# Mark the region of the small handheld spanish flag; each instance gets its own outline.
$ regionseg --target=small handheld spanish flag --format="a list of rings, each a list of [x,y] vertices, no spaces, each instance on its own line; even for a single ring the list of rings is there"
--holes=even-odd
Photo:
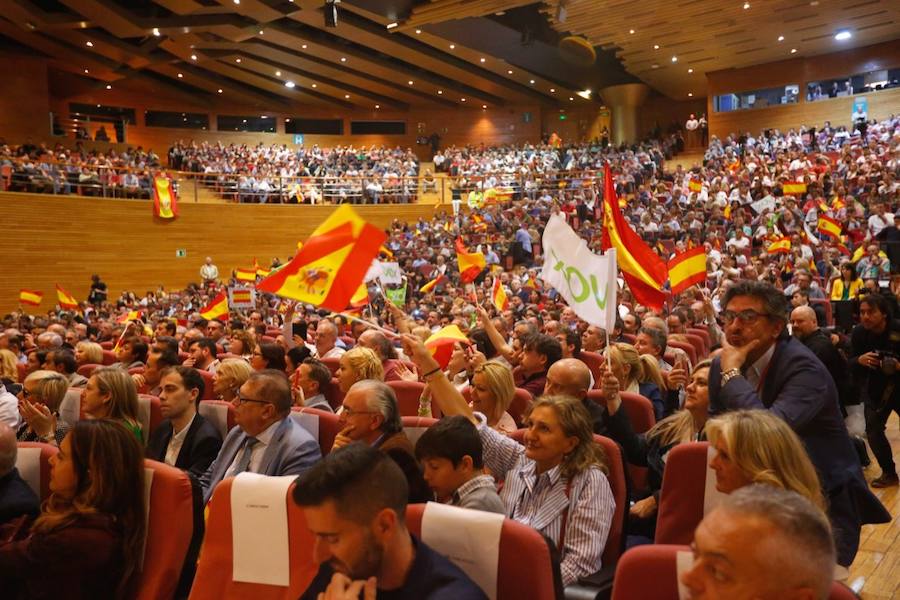
[[[470,343],[468,339],[462,332],[457,325],[449,325],[434,333],[425,341],[424,345],[431,353],[442,369],[446,368],[452,356],[454,346],[458,342],[468,345]]]
[[[689,191],[698,193],[702,191],[702,185],[700,181],[691,179],[688,184]]]
[[[19,300],[21,304],[32,306],[39,306],[43,297],[43,293],[39,291],[24,289],[20,289]]]
[[[74,310],[78,309],[78,302],[63,288],[58,284],[56,284],[56,288],[59,306],[68,310]]]
[[[840,239],[840,236],[842,228],[841,224],[836,220],[823,214],[818,220],[817,230],[821,233],[829,236],[835,239]]]
[[[706,255],[704,246],[700,246],[679,254],[668,262],[668,270],[672,294],[679,294],[693,285],[705,283],[707,278],[706,261]]]
[[[495,277],[494,279],[491,297],[493,305],[500,311],[504,311],[508,309],[509,303],[507,295],[499,278]]]
[[[200,310],[200,316],[207,320],[214,320],[227,321],[229,317],[228,299],[225,292],[221,292],[206,306]]]
[[[803,182],[785,182],[782,186],[782,191],[784,195],[799,195],[807,193],[807,184]]]
[[[791,244],[790,239],[786,237],[781,238],[777,239],[770,244],[767,250],[767,254],[789,254],[791,249]]]
[[[431,291],[438,285],[447,279],[443,274],[439,274],[438,276],[421,287],[419,290],[420,293],[427,293]]]
[[[235,268],[235,278],[240,281],[244,281],[255,282],[257,275],[257,268],[247,269]]]

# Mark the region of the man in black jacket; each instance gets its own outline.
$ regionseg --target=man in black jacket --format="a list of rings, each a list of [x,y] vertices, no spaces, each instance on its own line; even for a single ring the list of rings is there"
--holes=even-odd
[[[848,402],[848,396],[850,392],[848,363],[833,344],[830,335],[818,326],[818,316],[812,307],[805,305],[794,308],[790,316],[792,335],[800,341],[815,354],[824,365],[832,377],[838,392],[838,396],[842,407],[853,402]]]
[[[222,444],[222,439],[216,428],[197,412],[197,408],[204,391],[204,381],[195,369],[189,367],[175,366],[164,371],[161,381],[160,405],[162,414],[165,419],[154,432],[149,441],[147,449],[147,457],[179,468],[198,478],[206,471],[218,454]]]
[[[16,468],[17,453],[16,436],[15,431],[4,423],[0,423],[0,525],[23,515],[37,516],[40,511],[40,501],[32,490],[19,474]]]

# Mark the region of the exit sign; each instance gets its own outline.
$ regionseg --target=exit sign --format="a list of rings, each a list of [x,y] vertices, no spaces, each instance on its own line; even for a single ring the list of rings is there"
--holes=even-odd
[[[186,257],[187,253],[186,249],[176,249],[176,258],[182,258]]]
[[[567,120],[567,115],[565,114],[559,114],[559,119],[560,121],[564,121]]]

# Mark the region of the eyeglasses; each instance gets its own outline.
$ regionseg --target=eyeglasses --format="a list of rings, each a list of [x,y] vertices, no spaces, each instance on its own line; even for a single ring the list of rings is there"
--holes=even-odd
[[[371,411],[355,410],[351,408],[346,405],[342,405],[341,409],[341,414],[342,414],[349,418],[355,415],[368,414],[377,414],[377,411]]]
[[[268,404],[272,404],[271,402],[263,400],[249,398],[244,396],[239,393],[237,397],[237,404],[239,405],[250,402],[251,403]]]
[[[743,325],[753,325],[762,317],[768,317],[768,314],[758,312],[752,309],[748,309],[738,312],[727,310],[721,314],[726,325],[730,325],[735,319],[739,319]]]

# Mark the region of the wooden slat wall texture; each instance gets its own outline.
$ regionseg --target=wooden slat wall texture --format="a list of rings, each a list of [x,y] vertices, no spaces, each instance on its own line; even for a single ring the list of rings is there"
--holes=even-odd
[[[254,256],[264,265],[277,256],[283,261],[293,256],[298,242],[304,240],[334,210],[335,206],[288,206],[224,205],[181,203],[179,217],[171,222],[154,218],[149,201],[112,200],[16,193],[0,193],[0,199],[7,208],[6,228],[0,244],[6,263],[0,283],[0,314],[17,308],[19,288],[44,291],[44,299],[41,307],[28,307],[32,313],[45,311],[56,304],[55,284],[59,283],[79,299],[87,298],[91,273],[98,273],[109,286],[111,299],[125,290],[143,293],[160,285],[175,289],[199,280],[199,268],[206,256],[212,256],[222,275],[237,267],[251,268]],[[431,219],[434,205],[412,205],[356,206],[360,216],[379,227],[386,229],[394,218],[414,222],[420,217]],[[186,258],[176,258],[176,249],[187,250]]]

